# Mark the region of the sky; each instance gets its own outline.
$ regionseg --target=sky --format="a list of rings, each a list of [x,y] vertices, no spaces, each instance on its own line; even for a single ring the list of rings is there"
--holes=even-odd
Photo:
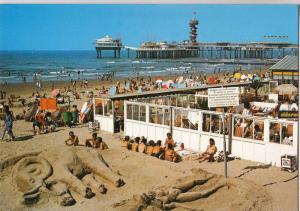
[[[122,39],[124,45],[136,47],[146,41],[180,41],[189,39],[188,21],[194,17],[199,20],[197,40],[201,42],[214,42],[218,41],[231,42],[280,41],[298,43],[298,9],[296,5],[0,5],[0,50],[92,50],[95,39],[108,35]],[[263,35],[283,35],[290,36],[286,39],[266,39]]]

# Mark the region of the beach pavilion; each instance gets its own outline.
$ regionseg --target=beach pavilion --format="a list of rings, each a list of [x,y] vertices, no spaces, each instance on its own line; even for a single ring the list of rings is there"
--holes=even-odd
[[[279,81],[278,82],[278,84],[293,84],[298,87],[299,79],[299,67],[298,63],[299,61],[299,57],[297,56],[288,56],[290,55],[286,56],[282,59],[272,66],[270,68],[271,72],[272,70],[272,74],[273,80]]]

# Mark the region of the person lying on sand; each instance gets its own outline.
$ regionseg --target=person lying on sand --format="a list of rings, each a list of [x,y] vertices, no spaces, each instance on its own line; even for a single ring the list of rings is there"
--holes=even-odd
[[[101,149],[99,150],[104,150],[108,149],[108,145],[103,141],[101,137],[97,137],[97,148]]]
[[[71,146],[78,146],[79,144],[79,140],[77,136],[75,135],[73,131],[70,131],[69,133],[69,137],[65,142],[66,145]]]
[[[146,153],[146,147],[147,149],[146,143],[147,145],[147,140],[144,138],[142,138],[141,142],[138,146],[138,152],[142,153]]]
[[[97,148],[97,133],[93,133],[92,136],[92,138],[90,139],[86,139],[85,144],[86,148],[87,147]]]
[[[198,159],[200,159],[199,162],[204,162],[202,161],[209,160],[207,161],[211,162],[213,161],[213,157],[214,155],[217,151],[217,146],[216,148],[214,139],[210,138],[209,140],[210,144],[207,148],[207,150],[203,153],[202,153]]]
[[[148,155],[152,155],[153,154],[154,144],[155,144],[153,140],[150,140],[148,145],[146,149],[146,154]]]
[[[153,150],[152,152],[152,156],[159,158],[162,153],[163,155],[164,151],[164,150],[161,146],[161,140],[158,140],[157,143],[154,144]]]
[[[137,152],[138,151],[138,147],[140,139],[139,137],[136,137],[134,143],[132,143],[131,148],[132,151]]]
[[[129,136],[125,136],[125,137],[121,142],[121,147],[126,147],[124,148],[128,149],[130,138]]]

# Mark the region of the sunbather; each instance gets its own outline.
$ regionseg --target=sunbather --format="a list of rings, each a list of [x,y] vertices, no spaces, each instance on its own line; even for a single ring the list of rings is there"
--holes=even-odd
[[[153,146],[152,156],[159,158],[162,153],[163,155],[164,151],[164,150],[161,146],[161,140],[158,140],[156,144],[155,142],[154,148]]]
[[[138,150],[139,143],[140,139],[139,137],[136,137],[134,143],[132,143],[131,148],[132,151],[137,152]]]
[[[130,138],[129,136],[125,136],[125,137],[121,142],[121,147],[126,147],[124,148],[128,149]]]
[[[175,144],[173,137],[172,139],[172,134],[171,133],[167,133],[167,137],[164,144],[165,148],[168,144],[171,144],[174,148]]]
[[[97,144],[97,133],[93,133],[92,136],[92,138],[90,139],[86,139],[85,144],[86,148],[87,147],[97,148],[98,147]]]
[[[210,138],[209,141],[210,142],[209,146],[208,146],[206,151],[201,154],[199,158],[200,159],[199,162],[204,162],[202,161],[208,160],[209,162],[213,161],[213,157],[214,155],[217,151],[217,146],[216,148],[214,139]]]
[[[108,145],[103,141],[101,137],[97,137],[97,148],[101,149],[99,150],[104,150],[108,149]]]
[[[79,140],[77,136],[75,135],[73,131],[70,131],[69,133],[69,137],[65,142],[66,145],[71,146],[78,146],[79,142]]]
[[[146,147],[147,149],[146,143],[147,145],[147,140],[144,138],[143,137],[140,144],[139,142],[138,148],[138,152],[142,153],[146,153]]]
[[[147,144],[146,153],[148,155],[152,155],[153,153],[154,145],[154,141],[152,140],[150,140],[148,146]]]

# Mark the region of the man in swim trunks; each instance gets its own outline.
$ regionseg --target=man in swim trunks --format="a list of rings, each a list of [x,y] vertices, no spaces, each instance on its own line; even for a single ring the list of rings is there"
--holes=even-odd
[[[138,146],[138,152],[142,153],[146,153],[146,147],[147,149],[146,143],[147,145],[147,140],[144,138],[142,138],[141,142]]]
[[[155,142],[153,149],[152,156],[159,158],[161,154],[165,153],[164,152],[164,150],[161,146],[161,140],[158,140],[156,144]]]
[[[135,152],[138,152],[138,147],[140,139],[141,138],[137,137],[136,136],[135,141],[131,146],[131,150]]]
[[[98,148],[99,147],[97,143],[97,133],[93,133],[92,136],[92,138],[90,139],[86,139],[85,144],[86,147]]]
[[[97,148],[101,149],[99,150],[104,150],[108,149],[108,145],[103,141],[101,137],[97,137]]]
[[[69,133],[69,137],[65,142],[66,145],[71,146],[78,146],[79,142],[79,140],[77,136],[75,135],[73,131],[70,131]]]
[[[171,144],[174,148],[175,144],[175,143],[172,137],[172,135],[169,131],[169,133],[167,133],[167,137],[164,144],[165,148],[168,144]]]
[[[209,141],[210,142],[209,146],[208,146],[206,151],[200,155],[200,159],[199,162],[202,162],[206,160],[211,161],[213,161],[213,157],[214,155],[217,151],[217,146],[216,148],[214,139],[210,138]]]

